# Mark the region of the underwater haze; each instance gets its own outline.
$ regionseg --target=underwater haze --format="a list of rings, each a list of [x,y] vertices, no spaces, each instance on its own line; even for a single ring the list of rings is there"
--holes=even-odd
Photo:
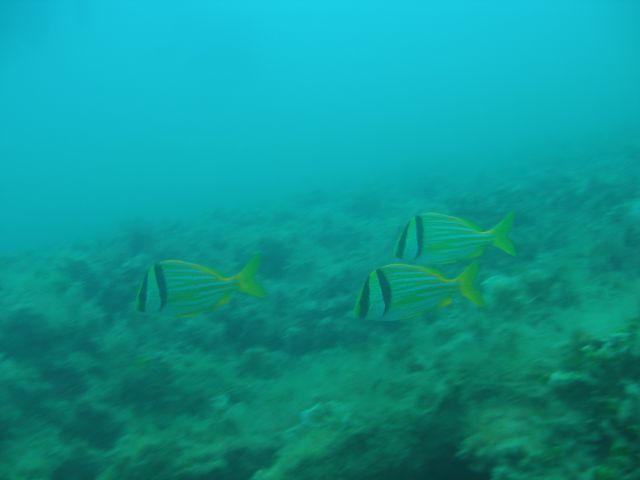
[[[278,1],[186,0],[0,0],[0,480],[640,480],[640,2],[628,0]]]
[[[397,183],[447,167],[450,175],[463,176],[471,171],[494,170],[504,163],[537,162],[547,148],[575,149],[587,142],[605,142],[639,131],[640,33],[636,27],[640,12],[637,2],[613,1],[503,2],[499,1],[401,2],[371,1],[329,2],[121,1],[80,0],[34,1],[4,0],[0,6],[0,154],[3,159],[2,201],[6,204],[2,248],[37,244],[54,237],[59,242],[135,218],[158,219],[181,217],[217,205],[252,205],[313,188],[342,189],[391,175]]]

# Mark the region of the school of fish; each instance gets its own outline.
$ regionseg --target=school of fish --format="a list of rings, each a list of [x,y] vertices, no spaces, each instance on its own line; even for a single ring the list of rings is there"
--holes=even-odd
[[[413,217],[405,225],[396,243],[394,254],[398,259],[409,259],[420,264],[397,263],[378,267],[368,275],[357,298],[354,313],[359,318],[394,320],[416,317],[430,310],[447,307],[456,295],[461,295],[479,307],[484,303],[481,295],[473,285],[478,272],[478,263],[474,261],[465,267],[457,277],[449,278],[428,265],[447,264],[478,259],[490,244],[510,255],[515,255],[515,248],[509,237],[514,217],[512,213],[491,229],[484,230],[468,220],[438,213],[425,213]],[[214,310],[228,303],[236,292],[261,298],[266,296],[264,289],[255,278],[260,264],[260,256],[256,254],[238,274],[227,277],[208,267],[179,260],[164,260],[151,265],[143,277],[136,299],[136,308],[140,313],[155,312],[167,313],[180,317],[188,317]]]
[[[454,297],[459,294],[480,307],[484,304],[482,297],[473,285],[478,272],[478,262],[472,262],[456,278],[448,278],[428,265],[447,264],[475,259],[483,254],[487,246],[491,244],[511,255],[515,255],[515,248],[508,236],[511,230],[514,216],[511,212],[500,223],[490,230],[484,230],[467,220],[438,213],[426,213],[415,216],[406,223],[396,243],[395,256],[400,259],[408,258],[414,261],[420,261],[421,265],[405,264],[390,264],[377,268],[368,275],[357,299],[354,311],[356,317],[389,320],[405,319],[418,316],[429,310],[445,307],[452,303]]]

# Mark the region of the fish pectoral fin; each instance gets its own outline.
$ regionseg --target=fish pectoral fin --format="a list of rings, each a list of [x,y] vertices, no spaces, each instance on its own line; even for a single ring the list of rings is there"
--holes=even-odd
[[[229,294],[221,298],[214,306],[214,308],[218,308],[227,304],[231,299],[232,295]]]
[[[453,300],[452,301],[452,297],[447,297],[438,303],[438,308],[443,308],[447,306],[452,304]]]

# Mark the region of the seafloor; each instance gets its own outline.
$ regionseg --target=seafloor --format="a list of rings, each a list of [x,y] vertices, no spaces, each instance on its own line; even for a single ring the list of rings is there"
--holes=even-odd
[[[535,168],[519,168],[462,179],[445,172],[408,185],[370,186],[348,194],[321,189],[268,208],[215,210],[196,220],[174,219],[163,224],[130,223],[109,238],[0,258],[0,478],[29,480],[130,479],[241,480],[412,479],[575,480],[640,480],[640,153],[633,151],[595,154],[578,160],[554,158]],[[356,319],[350,310],[368,271],[392,260],[393,243],[404,221],[423,210],[455,214],[489,228],[511,210],[517,214],[512,236],[519,253],[513,258],[491,247],[482,258],[478,284],[488,305],[480,310],[461,298],[445,309],[405,322],[379,322]],[[138,284],[149,263],[163,258],[183,258],[233,274],[258,250],[264,258],[260,277],[270,295],[262,300],[240,295],[217,312],[185,319],[137,314],[132,307]]]

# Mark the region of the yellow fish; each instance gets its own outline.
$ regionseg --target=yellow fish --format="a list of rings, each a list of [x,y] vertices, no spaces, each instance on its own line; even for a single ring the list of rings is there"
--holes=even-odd
[[[425,213],[414,217],[406,224],[396,244],[395,253],[396,258],[419,259],[426,264],[444,264],[477,257],[483,253],[487,245],[491,244],[511,255],[515,255],[515,248],[508,236],[511,230],[514,217],[513,213],[506,216],[500,223],[490,230],[484,230],[469,221],[455,217],[437,213]]]
[[[256,254],[238,274],[230,277],[225,277],[213,269],[196,264],[177,260],[166,260],[158,262],[151,266],[145,275],[138,292],[136,302],[136,307],[139,312],[155,312],[164,311],[179,316],[186,317],[213,310],[229,302],[233,294],[237,291],[257,297],[265,297],[265,292],[260,284],[254,278],[260,263],[260,256]]]
[[[428,310],[445,307],[451,303],[455,295],[459,293],[477,305],[484,305],[480,294],[473,285],[478,271],[478,263],[472,263],[457,278],[448,279],[434,270],[422,266],[401,264],[390,264],[377,269],[370,273],[362,288],[355,307],[355,315],[360,318],[388,319],[393,320],[414,317]]]

